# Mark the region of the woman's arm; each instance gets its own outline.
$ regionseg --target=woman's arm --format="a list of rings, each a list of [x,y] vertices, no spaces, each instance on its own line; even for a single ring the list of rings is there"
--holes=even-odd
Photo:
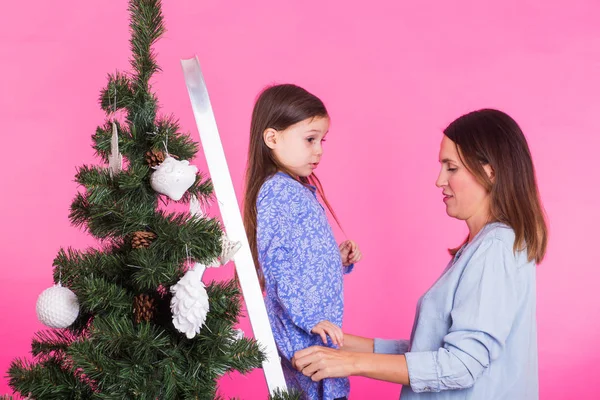
[[[400,355],[406,353],[409,347],[409,340],[397,340],[373,339],[344,333],[344,345],[342,350],[354,352],[359,352],[383,354],[389,354]]]
[[[357,375],[389,382],[398,383],[404,385],[409,385],[409,377],[406,359],[404,355],[386,354],[369,354],[357,358],[356,362],[355,373],[352,375]]]
[[[325,378],[334,377],[344,377],[355,375],[406,385],[410,383],[405,355],[378,354],[362,352],[353,352],[345,350],[339,350],[317,346],[313,346],[296,353],[292,360],[294,366],[305,375],[311,377],[313,381],[319,381]]]
[[[354,335],[346,334],[344,332],[344,342],[343,349],[344,351],[366,353],[374,353],[374,339]]]

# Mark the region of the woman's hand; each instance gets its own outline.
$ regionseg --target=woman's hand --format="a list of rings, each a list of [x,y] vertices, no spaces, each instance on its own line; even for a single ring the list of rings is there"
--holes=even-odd
[[[355,362],[358,353],[344,351],[321,346],[313,346],[296,352],[292,359],[292,363],[295,368],[306,376],[310,377],[314,381],[319,381],[325,378],[346,377],[354,374]]]
[[[346,377],[356,375],[406,385],[410,384],[407,364],[405,355],[387,354],[378,354],[340,350],[319,346],[313,346],[296,352],[292,359],[292,365],[306,376],[310,377],[313,381],[319,381],[326,378]]]
[[[343,266],[346,267],[352,264],[359,262],[362,258],[362,254],[359,249],[357,244],[351,240],[346,240],[339,245],[339,248]]]
[[[328,321],[325,320],[320,322],[312,328],[311,332],[320,335],[324,344],[327,345],[327,335],[332,339],[333,344],[340,347],[343,346],[343,339],[344,335],[342,329],[336,325]]]

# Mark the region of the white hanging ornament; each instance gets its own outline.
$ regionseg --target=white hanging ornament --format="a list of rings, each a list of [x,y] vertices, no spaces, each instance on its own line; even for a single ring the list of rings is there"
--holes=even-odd
[[[226,235],[222,235],[222,249],[219,261],[221,265],[225,265],[234,258],[235,254],[238,252],[242,245],[240,241],[231,241]]]
[[[109,173],[111,178],[116,174],[122,170],[122,165],[123,155],[119,152],[118,137],[118,130],[115,122],[113,120],[112,125],[111,150],[108,160],[109,160]]]
[[[207,267],[212,268],[216,268],[224,265],[231,261],[242,246],[241,242],[237,241],[232,241],[225,235],[221,236],[221,241],[222,249],[220,255],[211,262]]]
[[[166,195],[173,200],[177,201],[181,199],[186,191],[194,184],[198,170],[196,166],[192,165],[186,160],[177,160],[168,155],[163,162],[158,167],[154,167],[155,171],[151,177],[151,187],[157,192]]]
[[[79,313],[79,305],[76,295],[70,289],[63,287],[59,284],[49,288],[43,291],[38,298],[36,305],[36,311],[38,319],[44,324],[52,328],[65,328],[71,325],[76,319]]]
[[[240,339],[244,338],[244,331],[240,329],[236,329],[235,328],[234,333],[235,331],[233,339],[236,340],[242,340]]]
[[[241,340],[243,337],[244,339],[244,331],[240,329],[233,329],[233,334],[231,338],[229,339],[229,343],[232,344],[236,341]]]
[[[201,280],[205,268],[198,268],[196,263],[196,267],[186,272],[184,276],[174,285],[170,289],[173,296],[171,303],[171,309],[173,316],[173,323],[176,329],[185,334],[188,339],[192,339],[195,335],[199,333],[206,320],[207,314],[209,311],[209,299],[203,283]]]
[[[190,200],[189,208],[190,208],[189,212],[192,217],[203,218],[207,215],[206,214],[200,202],[197,197],[198,196],[192,196]]]

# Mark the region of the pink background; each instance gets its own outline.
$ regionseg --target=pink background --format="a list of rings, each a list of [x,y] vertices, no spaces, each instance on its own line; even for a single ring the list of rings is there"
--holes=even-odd
[[[600,64],[600,4],[596,0],[542,1],[504,0],[485,5],[477,1],[381,1],[356,3],[345,1],[254,1],[226,2],[181,0],[164,2],[168,31],[157,47],[163,73],[154,80],[163,111],[178,116],[185,130],[197,134],[178,59],[199,56],[206,77],[237,193],[241,197],[251,108],[259,89],[272,82],[295,82],[322,97],[331,112],[332,124],[323,164],[318,173],[349,237],[358,241],[366,258],[347,279],[345,331],[368,336],[409,337],[416,301],[438,275],[449,258],[445,249],[460,242],[466,231],[463,223],[446,217],[440,191],[434,185],[438,170],[437,155],[442,129],[455,117],[479,107],[497,107],[509,113],[520,123],[529,140],[550,225],[551,236],[547,258],[538,270],[538,306],[540,386],[541,399],[595,398],[600,350],[600,273],[596,232],[600,221],[598,177]],[[8,172],[3,179],[0,206],[2,212],[0,302],[0,394],[10,392],[4,376],[12,358],[28,354],[32,334],[42,327],[35,317],[37,295],[51,284],[51,264],[60,246],[86,247],[94,241],[68,224],[68,208],[77,188],[73,181],[76,165],[95,162],[90,137],[104,117],[96,102],[108,72],[128,68],[128,33],[126,1],[60,1],[16,1],[6,4],[0,17],[0,108],[2,112],[2,163]],[[266,390],[261,370],[245,377],[231,376],[222,379],[222,393],[249,399],[266,399]],[[352,399],[397,399],[400,386],[352,377]],[[211,274],[212,278],[232,276],[232,265]],[[206,171],[202,154],[195,163]]]

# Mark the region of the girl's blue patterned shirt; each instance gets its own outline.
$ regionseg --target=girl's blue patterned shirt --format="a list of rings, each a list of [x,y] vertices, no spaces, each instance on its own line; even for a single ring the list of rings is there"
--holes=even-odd
[[[324,209],[317,199],[315,187],[305,186],[286,174],[279,172],[268,179],[261,187],[257,200],[257,242],[259,262],[265,277],[266,305],[276,344],[280,354],[287,385],[302,390],[305,399],[319,399],[330,400],[349,395],[349,382],[347,378],[326,379],[320,382],[314,382],[293,368],[290,361],[295,352],[313,345],[323,345],[320,336],[311,333],[312,328],[320,322],[326,320],[341,327],[344,309],[343,292],[343,274],[350,272],[353,266],[343,267],[338,245],[335,239]],[[328,346],[333,347],[330,341]]]

